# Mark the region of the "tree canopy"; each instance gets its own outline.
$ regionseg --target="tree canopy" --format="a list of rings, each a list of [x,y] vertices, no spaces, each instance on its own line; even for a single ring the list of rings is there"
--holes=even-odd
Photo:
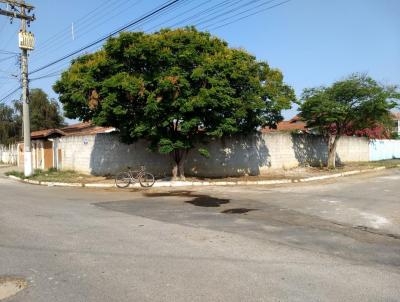
[[[46,93],[45,93],[40,89],[32,89],[29,94],[30,106],[29,105],[30,111],[31,131],[53,128],[64,127],[64,118],[60,111],[59,104],[54,100],[49,99]],[[5,104],[0,104],[0,144],[7,144],[14,143],[22,139],[22,103],[19,101],[14,101],[13,105],[9,106]]]
[[[44,129],[59,128],[65,126],[63,114],[62,116],[61,112],[60,107],[57,101],[53,99],[49,99],[48,95],[41,89],[37,88],[30,90],[29,95],[29,100],[30,104],[29,107],[30,111],[31,131],[43,130]],[[18,117],[20,123],[22,123],[22,103],[18,101],[15,104],[16,110],[19,112]]]
[[[205,32],[200,32],[193,28],[165,30],[152,34],[137,32],[122,33],[119,37],[109,39],[102,49],[95,53],[83,56],[73,61],[71,66],[54,85],[54,89],[59,95],[67,117],[89,120],[98,125],[117,127],[122,141],[129,143],[141,138],[149,139],[151,148],[162,153],[171,154],[175,162],[173,174],[176,177],[178,169],[182,177],[185,154],[195,146],[196,142],[238,133],[248,133],[262,126],[275,127],[277,122],[282,121],[281,110],[290,107],[295,98],[293,90],[283,82],[283,75],[279,70],[270,68],[266,62],[261,62],[244,50],[229,48],[227,43]],[[207,149],[201,148],[199,152],[207,157]]]
[[[5,145],[17,142],[20,138],[21,125],[17,123],[17,117],[13,108],[4,104],[0,104],[0,146],[1,144]]]
[[[378,83],[369,76],[361,74],[353,74],[345,79],[336,82],[329,87],[319,87],[304,90],[300,107],[300,117],[305,120],[308,128],[311,128],[329,138],[328,143],[328,166],[335,167],[336,146],[339,138],[349,132],[349,130],[353,131],[368,129],[383,125],[392,126],[391,114],[390,110],[396,106],[396,100],[400,100],[400,95],[396,86],[385,86]]]

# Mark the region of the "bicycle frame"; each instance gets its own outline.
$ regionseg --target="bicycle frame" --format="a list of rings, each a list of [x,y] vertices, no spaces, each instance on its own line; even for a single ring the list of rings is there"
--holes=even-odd
[[[133,170],[129,169],[128,172],[129,175],[131,180],[131,183],[135,183],[139,181],[139,178],[145,174],[145,170],[143,166],[139,169],[141,170]]]

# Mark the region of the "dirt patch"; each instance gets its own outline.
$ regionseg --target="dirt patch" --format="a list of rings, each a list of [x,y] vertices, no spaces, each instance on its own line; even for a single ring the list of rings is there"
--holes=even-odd
[[[2,300],[15,295],[16,294],[27,287],[28,285],[25,279],[21,278],[9,277],[0,277],[0,300]]]

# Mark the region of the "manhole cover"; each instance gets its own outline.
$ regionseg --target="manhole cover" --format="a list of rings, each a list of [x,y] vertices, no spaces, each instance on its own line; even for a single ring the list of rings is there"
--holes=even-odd
[[[0,277],[0,300],[10,297],[16,294],[20,291],[26,288],[28,284],[27,284],[26,280],[22,278],[4,277]]]

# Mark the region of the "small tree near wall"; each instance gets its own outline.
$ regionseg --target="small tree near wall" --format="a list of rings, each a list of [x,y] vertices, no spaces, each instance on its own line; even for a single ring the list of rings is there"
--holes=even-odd
[[[336,149],[339,138],[351,129],[353,131],[366,129],[384,125],[391,127],[392,122],[390,110],[396,106],[396,101],[400,100],[400,94],[395,86],[388,86],[380,85],[370,77],[362,74],[354,74],[343,80],[336,82],[331,87],[322,87],[305,89],[302,96],[302,101],[300,104],[300,116],[306,123],[308,128],[310,128],[326,137],[328,142],[328,160],[327,164],[329,168],[335,168],[336,162]]]
[[[174,162],[172,173],[174,179],[179,175],[184,178],[184,163],[189,151],[199,142],[206,142],[213,138],[254,131],[261,126],[275,127],[276,123],[282,120],[281,110],[289,108],[295,99],[294,91],[283,82],[282,73],[278,70],[270,68],[266,62],[260,62],[253,56],[242,50],[229,48],[227,43],[204,32],[200,32],[193,28],[165,30],[152,34],[147,34],[140,32],[122,33],[119,37],[109,39],[102,49],[94,54],[86,55],[74,60],[69,70],[63,73],[61,78],[54,86],[55,91],[60,94],[60,99],[67,117],[93,121],[96,125],[116,127],[123,142],[129,143],[141,138],[149,140],[151,149],[164,154],[170,154]],[[196,150],[206,157],[209,152],[203,148]]]

